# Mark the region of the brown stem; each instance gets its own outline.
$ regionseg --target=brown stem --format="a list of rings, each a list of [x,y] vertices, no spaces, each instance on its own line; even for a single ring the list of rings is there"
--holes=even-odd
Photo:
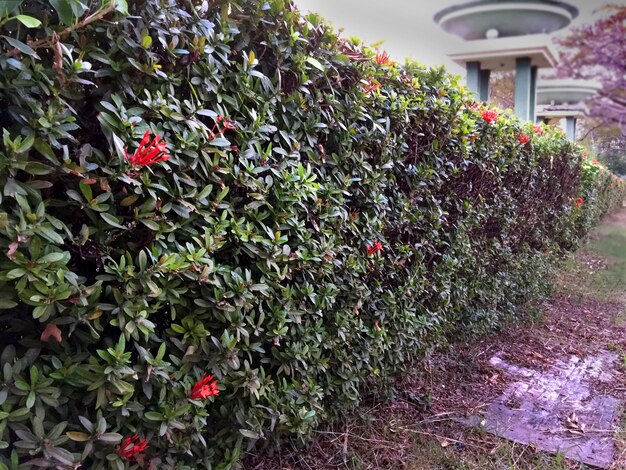
[[[57,40],[64,37],[75,30],[79,29],[101,19],[108,14],[114,11],[116,7],[115,1],[113,3],[105,8],[86,17],[77,23],[67,28],[59,33],[54,33],[52,36],[33,41],[28,42],[28,46],[35,49],[51,45]],[[6,53],[6,57],[12,57],[21,53],[20,49],[14,48]]]

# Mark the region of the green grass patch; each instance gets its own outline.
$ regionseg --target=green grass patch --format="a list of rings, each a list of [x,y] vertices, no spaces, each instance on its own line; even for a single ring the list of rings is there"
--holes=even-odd
[[[409,470],[476,470],[492,469],[523,470],[586,470],[590,468],[585,465],[567,460],[562,454],[551,455],[543,452],[537,452],[533,447],[495,438],[490,442],[485,442],[487,448],[467,448],[463,450],[459,450],[453,446],[442,447],[438,441],[425,438],[421,438],[416,441],[414,466],[409,466]]]
[[[570,256],[565,262],[556,280],[557,290],[562,293],[602,301],[618,301],[623,299],[626,291],[626,228],[620,219],[610,218],[595,230],[586,245],[578,252]],[[626,320],[626,311],[615,319],[618,324],[623,324]]]

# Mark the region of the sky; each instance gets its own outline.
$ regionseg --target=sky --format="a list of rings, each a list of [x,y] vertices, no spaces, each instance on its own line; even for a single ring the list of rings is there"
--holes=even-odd
[[[402,61],[405,57],[410,57],[424,64],[433,66],[443,65],[454,73],[462,74],[464,70],[448,59],[447,53],[454,51],[455,45],[460,39],[442,30],[432,21],[435,13],[448,6],[464,2],[464,0],[294,0],[302,12],[313,11],[319,13],[333,24],[336,29],[343,28],[343,37],[357,36],[369,44],[384,41],[380,48],[386,50],[394,59]],[[607,2],[600,0],[566,0],[579,8],[579,15],[570,27],[585,23],[593,22],[599,15],[593,12]],[[615,0],[609,3],[622,3],[626,0]],[[554,34],[568,33],[566,29]]]

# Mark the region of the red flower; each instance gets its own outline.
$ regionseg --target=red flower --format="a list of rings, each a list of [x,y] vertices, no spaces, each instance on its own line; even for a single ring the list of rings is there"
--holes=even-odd
[[[139,166],[151,165],[159,162],[168,160],[171,156],[166,153],[167,142],[161,140],[163,136],[157,135],[150,143],[150,130],[147,130],[144,135],[137,149],[134,154],[129,154],[125,147],[125,159],[131,163],[132,168]]]
[[[482,117],[487,123],[491,123],[496,121],[498,118],[498,114],[496,111],[490,110],[484,110],[482,113]]]
[[[236,123],[233,122],[225,118],[221,115],[218,115],[216,119],[215,118],[215,123],[213,127],[209,132],[211,141],[223,135],[226,130],[231,130],[236,128]],[[221,122],[222,129],[217,130],[217,129]]]
[[[367,248],[368,254],[371,255],[372,255],[380,251],[383,251],[383,246],[381,242],[380,241],[376,241],[373,245]]]
[[[589,156],[588,155],[588,152],[586,151],[581,154],[585,157]]]
[[[520,144],[525,145],[530,141],[530,137],[526,134],[524,133],[520,133],[517,138],[520,143]]]
[[[383,53],[377,52],[376,55],[375,60],[378,65],[389,66],[394,64],[395,63],[390,60],[389,56],[386,51],[381,52]]]
[[[596,165],[601,166],[601,163],[597,160],[594,159],[593,158],[592,163]]]
[[[200,380],[194,385],[190,394],[189,398],[193,400],[205,399],[211,396],[216,396],[219,394],[219,390],[217,386],[217,383],[214,378],[210,375],[204,374]]]
[[[370,79],[369,79],[366,84],[363,85],[363,91],[367,94],[371,93],[373,91],[381,88],[381,84],[377,83]]]
[[[223,128],[225,130],[229,130],[234,129],[236,128],[236,124],[220,115],[218,115],[216,122],[218,123],[222,122]]]
[[[576,207],[580,207],[583,204],[584,200],[583,198],[578,198],[576,201]]]
[[[144,439],[139,439],[139,437],[136,433],[135,435],[125,439],[119,449],[118,454],[123,458],[127,459],[131,459],[136,458],[136,455],[146,450],[148,446],[148,442]]]
[[[533,129],[536,134],[542,134],[543,132],[543,130],[541,126],[539,125],[535,125],[534,124]]]

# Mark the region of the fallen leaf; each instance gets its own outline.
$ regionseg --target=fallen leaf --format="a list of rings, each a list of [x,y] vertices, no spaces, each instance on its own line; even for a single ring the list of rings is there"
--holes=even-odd
[[[566,418],[565,425],[569,433],[577,435],[581,435],[585,434],[585,424],[580,422],[578,417],[574,411],[570,416]]]

